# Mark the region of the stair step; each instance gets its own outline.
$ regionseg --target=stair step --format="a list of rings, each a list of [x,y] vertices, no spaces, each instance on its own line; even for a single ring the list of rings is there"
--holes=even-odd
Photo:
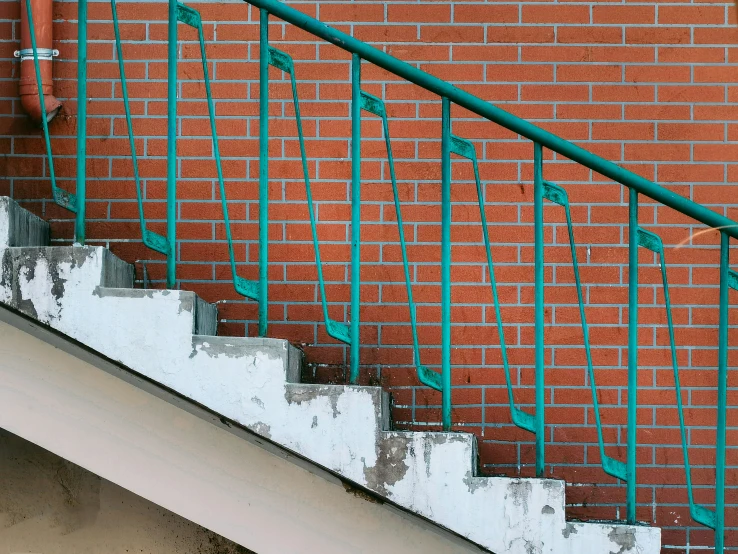
[[[0,249],[11,247],[40,246],[45,246],[49,244],[49,224],[42,219],[23,208],[10,198],[5,196],[0,196]]]
[[[299,405],[303,402],[317,401],[330,407],[334,418],[339,414],[341,409],[351,409],[351,405],[341,408],[342,398],[346,398],[352,393],[365,393],[371,397],[374,407],[376,424],[380,430],[390,430],[390,395],[379,387],[371,387],[352,385],[326,385],[318,384],[286,383],[285,397],[290,404],[294,403]]]
[[[192,330],[193,335],[215,336],[217,331],[217,307],[205,301],[192,291],[185,291],[149,289],[148,290],[119,288],[100,287],[94,293],[101,298],[133,299],[137,300],[150,299],[154,301],[174,301],[179,302],[179,310],[193,313]]]
[[[303,356],[301,351],[285,340],[281,339],[254,337],[237,337],[203,336],[194,335],[192,339],[192,352],[191,357],[201,354],[205,355],[209,358],[217,358],[221,357],[233,359],[244,359],[250,356],[254,356],[259,353],[267,353],[270,357],[283,359],[284,372],[281,378],[287,383],[295,383],[299,382]]]
[[[67,308],[71,311],[85,311],[85,302],[80,301],[82,297],[88,297],[99,287],[132,288],[134,279],[133,267],[119,259],[108,250],[102,247],[74,246],[48,247],[13,247],[0,250],[2,261],[0,269],[0,301],[5,303],[45,323],[59,320],[62,311]]]

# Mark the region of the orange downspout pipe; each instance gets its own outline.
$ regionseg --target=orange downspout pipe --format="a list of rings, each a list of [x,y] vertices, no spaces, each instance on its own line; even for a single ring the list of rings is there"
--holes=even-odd
[[[31,4],[33,15],[43,93],[47,117],[47,121],[51,121],[58,113],[62,104],[53,94],[52,67],[53,47],[53,34],[52,25],[53,19],[52,0],[29,0]],[[21,50],[15,54],[21,58],[21,66],[19,88],[21,106],[35,124],[42,125],[42,113],[38,93],[28,21],[25,0],[20,0],[21,24]]]

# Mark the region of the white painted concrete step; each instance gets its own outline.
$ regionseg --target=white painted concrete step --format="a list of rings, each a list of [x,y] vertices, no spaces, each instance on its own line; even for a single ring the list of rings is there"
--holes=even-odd
[[[476,438],[469,434],[400,432],[389,430],[389,397],[377,387],[298,384],[302,353],[284,340],[204,336],[193,333],[214,332],[215,312],[186,291],[133,291],[131,268],[103,248],[8,248],[1,252],[0,301],[38,319],[113,360],[239,424],[392,501],[495,552],[517,554],[559,553],[590,554],[654,554],[660,550],[660,532],[657,528],[593,523],[566,523],[563,481],[477,476]]]

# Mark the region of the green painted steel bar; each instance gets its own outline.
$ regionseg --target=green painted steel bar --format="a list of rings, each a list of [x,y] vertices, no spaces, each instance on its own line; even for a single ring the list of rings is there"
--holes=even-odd
[[[636,458],[637,436],[637,404],[638,370],[637,360],[638,336],[638,240],[637,236],[638,224],[638,192],[634,189],[629,189],[629,300],[628,323],[628,369],[627,444],[626,479],[626,518],[628,523],[636,523]]]
[[[442,388],[441,374],[421,364],[420,357],[420,349],[417,328],[416,307],[413,296],[409,264],[402,216],[393,155],[389,130],[386,108],[382,100],[362,90],[361,95],[362,109],[381,118],[386,149],[396,217],[399,235],[408,302],[413,346],[414,361],[418,378],[420,382],[440,392]]]
[[[201,16],[198,11],[179,2],[177,8],[177,20],[190,26],[197,30],[198,34],[206,95],[213,147],[213,155],[215,160],[219,191],[222,207],[227,245],[232,276],[235,290],[241,295],[253,298],[256,293],[256,283],[242,278],[237,275],[237,270],[230,221],[228,205],[222,168],[222,163],[216,126],[215,109],[210,82]]]
[[[659,262],[663,288],[672,362],[681,438],[686,477],[686,484],[691,517],[696,521],[715,530],[715,513],[711,510],[694,502],[692,481],[683,404],[676,348],[676,344],[668,283],[664,248],[661,238],[657,235],[642,228],[638,228],[638,244],[656,254],[659,258]]]
[[[515,406],[514,396],[510,372],[499,298],[489,235],[488,225],[486,215],[484,194],[479,173],[478,161],[474,145],[468,140],[452,135],[451,140],[451,152],[471,161],[474,174],[480,218],[493,300],[497,328],[500,344],[501,355],[508,394],[508,399],[511,412],[511,417],[513,424],[532,433],[536,432],[534,416],[521,410]]]
[[[51,145],[41,77],[40,70],[36,37],[32,8],[30,0],[25,1],[26,11],[29,28],[29,32],[34,59],[34,67],[42,118],[42,125],[49,169],[49,175],[52,188],[52,192],[55,203],[73,212],[76,212],[76,196],[58,187],[56,181],[56,177],[53,158],[53,153]]]
[[[324,320],[328,334],[334,338],[347,344],[350,343],[349,327],[345,324],[334,320],[329,317],[324,275],[321,259],[312,191],[304,137],[294,65],[292,58],[287,54],[269,46],[269,64],[289,74],[290,77],[298,136],[310,223],[318,277],[318,281]]]
[[[76,194],[75,243],[83,245],[85,241],[86,193],[86,168],[87,156],[86,152],[87,132],[87,27],[88,19],[87,0],[78,0],[78,63],[77,68],[78,76],[77,80],[78,90],[77,114],[76,177]],[[39,99],[43,105],[43,96]]]
[[[451,200],[451,129],[450,99],[442,97],[442,115],[441,194],[441,348],[442,408],[442,424],[444,432],[451,430],[451,336],[451,221],[452,217]]]
[[[354,53],[351,66],[352,86],[351,115],[352,127],[351,159],[352,167],[351,196],[351,210],[352,214],[351,227],[351,296],[350,319],[350,383],[356,383],[359,376],[360,352],[360,339],[359,335],[360,323],[360,260],[361,190],[361,58]]]
[[[591,345],[588,326],[586,318],[585,308],[578,261],[577,257],[570,206],[566,190],[555,183],[544,181],[544,187],[543,196],[548,200],[564,208],[573,269],[575,280],[584,347],[593,405],[597,435],[602,467],[606,473],[620,479],[626,480],[626,467],[624,463],[607,455],[605,450],[600,411],[591,352]]]
[[[125,71],[116,1],[111,0],[111,7],[121,86],[122,93],[133,169],[142,239],[145,246],[166,255],[168,251],[168,244],[165,237],[147,229],[144,211],[138,159],[135,147],[135,140]]]
[[[731,237],[738,238],[738,229],[733,221],[715,212],[586,150],[500,108],[363,42],[331,27],[277,0],[244,0],[250,4],[265,9],[275,16],[319,37],[384,69],[477,114],[589,168],[601,174],[711,227],[718,228],[731,226],[724,231]]]
[[[723,554],[725,547],[725,503],[726,469],[727,397],[728,363],[728,313],[729,259],[729,237],[724,230],[721,234],[720,253],[719,324],[718,333],[718,398],[716,460],[716,484],[715,513],[716,517],[715,534],[715,554]]]
[[[260,13],[260,58],[259,62],[260,76],[259,131],[259,262],[258,301],[258,328],[259,336],[266,336],[268,327],[268,234],[269,218],[268,214],[269,196],[269,155],[268,150],[269,144],[268,119],[269,115],[268,62],[268,25],[269,11],[262,9]]]
[[[169,0],[168,25],[168,100],[167,141],[167,223],[166,227],[167,249],[167,265],[166,280],[167,288],[174,288],[176,283],[176,228],[177,208],[176,204],[177,136],[177,55],[178,48],[177,27],[178,23],[177,14],[177,0]]]
[[[536,451],[536,476],[543,477],[545,469],[545,390],[544,313],[544,246],[543,223],[543,190],[542,145],[534,142],[534,256],[535,260],[534,269],[535,353],[535,400],[536,408],[535,419]]]

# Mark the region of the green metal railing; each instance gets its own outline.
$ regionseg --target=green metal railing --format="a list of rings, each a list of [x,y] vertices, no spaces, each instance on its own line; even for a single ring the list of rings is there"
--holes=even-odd
[[[420,382],[442,393],[442,428],[451,430],[451,158],[453,154],[472,164],[484,244],[512,423],[536,436],[536,475],[545,474],[544,254],[544,200],[561,207],[565,215],[602,467],[604,472],[626,482],[627,522],[636,522],[637,447],[638,299],[638,250],[645,247],[658,257],[662,278],[689,506],[693,520],[715,531],[716,553],[724,552],[727,388],[728,288],[738,289],[738,274],[729,269],[729,239],[738,237],[738,226],[733,221],[583,149],[446,82],[332,28],[276,0],[246,0],[259,10],[260,31],[259,192],[259,279],[248,281],[237,274],[204,40],[200,12],[174,0],[169,1],[167,201],[166,236],[147,230],[115,0],[111,0],[116,46],[143,244],[167,257],[167,287],[176,286],[177,61],[178,57],[177,27],[180,22],[197,29],[220,194],[234,290],[243,296],[258,301],[259,335],[267,334],[268,281],[269,165],[269,65],[281,70],[290,80],[323,317],[329,336],[349,346],[350,380],[355,383],[359,376],[361,201],[361,123],[363,111],[381,119],[394,202],[409,310],[415,368]],[[629,278],[627,448],[625,463],[606,455],[587,320],[568,195],[562,187],[544,179],[543,148],[551,150],[629,188]],[[720,232],[720,280],[715,510],[695,503],[664,249],[659,236],[641,227],[638,222],[639,194],[648,197]],[[271,14],[351,53],[351,162],[351,280],[350,321],[346,323],[330,318],[298,93],[296,69],[291,56],[269,45],[268,24]],[[455,104],[532,141],[534,169],[535,414],[517,408],[511,377],[485,207],[485,200],[474,143],[452,133],[451,107]],[[372,63],[439,96],[441,104],[441,371],[436,371],[421,364],[415,305],[385,102],[361,89],[361,64]],[[57,187],[48,126],[43,112],[43,129],[54,201],[75,213],[75,243],[84,243],[86,107],[86,0],[79,0],[79,30],[77,184],[76,196]],[[43,98],[31,4],[26,3],[39,93]]]

